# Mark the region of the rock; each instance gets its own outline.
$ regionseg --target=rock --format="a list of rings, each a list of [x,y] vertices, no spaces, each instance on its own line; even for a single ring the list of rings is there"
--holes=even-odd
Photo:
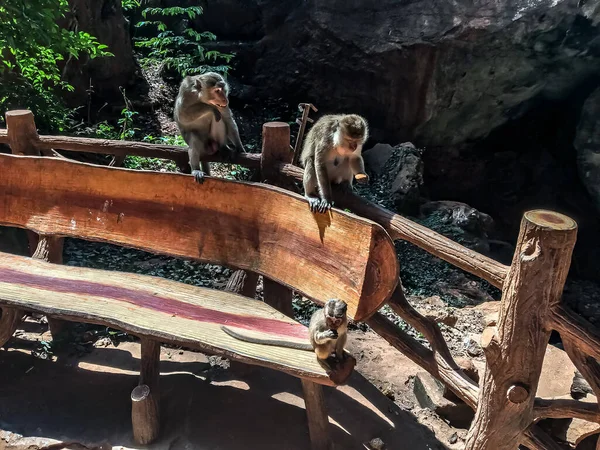
[[[570,395],[570,383],[573,378],[573,375],[576,369],[565,351],[548,344],[546,350],[536,396],[546,398],[552,398]]]
[[[572,89],[598,70],[599,58],[597,34],[598,18],[597,0],[590,0],[579,8],[576,0],[504,1],[492,8],[485,4],[462,0],[455,2],[400,2],[392,0],[346,2],[342,0],[323,2],[216,0],[197,21],[199,31],[212,30],[223,40],[243,40],[247,45],[241,46],[236,57],[238,70],[248,83],[257,86],[265,98],[287,97],[290,93],[307,92],[304,100],[314,103],[322,111],[356,111],[370,119],[374,134],[385,135],[392,141],[419,138],[419,145],[443,146],[473,143],[508,121],[520,116],[543,98],[563,99],[572,94]],[[438,13],[430,17],[431,7]]]
[[[454,444],[458,441],[458,437],[457,433],[454,433],[450,436],[449,441],[450,444]]]
[[[482,324],[484,327],[495,326],[497,322],[499,313],[500,303],[499,301],[490,301],[481,303],[473,308],[483,314]]]
[[[384,168],[394,152],[394,148],[388,144],[376,144],[375,146],[363,152],[363,156],[366,168],[368,172],[378,176],[382,174]]]
[[[566,435],[564,440],[574,446],[578,445],[580,443],[589,436],[600,433],[600,425],[596,423],[590,422],[581,419],[573,418],[567,430]]]
[[[420,406],[431,410],[450,423],[452,427],[468,428],[473,417],[474,413],[472,409],[464,403],[456,403],[444,397],[445,387],[442,383],[438,381],[427,372],[420,372],[415,376],[414,383],[414,392]]]
[[[438,214],[440,221],[449,225],[452,225],[481,237],[487,237],[487,235],[493,228],[493,219],[487,214],[481,212],[465,203],[453,201],[431,201],[422,205],[420,209],[421,214],[425,216],[434,214]]]
[[[600,116],[600,88],[597,88],[586,100],[583,107],[577,129],[574,145],[577,151],[577,162],[581,180],[592,198],[595,204],[597,211],[600,212],[600,123],[598,119]]]
[[[570,390],[570,393],[573,399],[580,399],[584,398],[588,394],[593,394],[593,391],[589,384],[581,374],[578,370],[575,370],[575,374],[574,374]]]
[[[424,186],[423,177],[423,170],[422,151],[413,147],[401,147],[400,160],[397,167],[399,169],[391,187],[392,198],[398,211],[408,214],[417,214],[421,200],[421,192]]]
[[[475,357],[480,356],[484,353],[481,347],[477,341],[471,336],[467,336],[465,339],[464,344],[465,349],[469,355]]]

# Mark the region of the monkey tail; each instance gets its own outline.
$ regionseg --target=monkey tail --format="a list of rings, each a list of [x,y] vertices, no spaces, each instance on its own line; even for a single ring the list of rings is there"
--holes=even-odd
[[[261,339],[248,336],[239,333],[225,326],[219,327],[227,334],[239,340],[246,342],[258,344],[275,346],[309,351],[313,351],[313,346],[309,343],[304,344],[300,343],[273,339]]]

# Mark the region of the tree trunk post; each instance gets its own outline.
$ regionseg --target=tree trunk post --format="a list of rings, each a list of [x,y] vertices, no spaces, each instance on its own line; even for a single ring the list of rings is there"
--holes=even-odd
[[[242,295],[254,299],[255,297],[258,278],[258,274],[254,272],[241,270],[236,270],[231,276],[225,288],[226,291]]]
[[[24,314],[22,310],[11,308],[4,307],[0,309],[0,348],[12,337],[18,326],[20,324]]]
[[[484,331],[482,342],[487,362],[485,373],[481,383],[476,414],[467,437],[465,450],[515,450],[523,439],[523,434],[533,421],[533,405],[543,361],[551,330],[545,326],[550,311],[560,300],[568,272],[577,232],[577,224],[570,218],[558,213],[540,210],[526,212],[522,220],[520,232],[512,264],[504,284],[497,329],[489,328]]]
[[[331,443],[328,432],[329,420],[323,394],[323,387],[315,383],[302,379],[302,384],[310,437],[312,450],[331,450]]]
[[[151,339],[141,338],[141,363],[139,385],[131,392],[132,410],[132,426],[134,438],[138,444],[145,445],[153,442],[159,436],[160,424],[159,379],[160,375],[160,343]]]
[[[155,398],[150,389],[147,385],[143,384],[133,389],[131,394],[132,408],[132,429],[135,442],[141,445],[146,445],[151,443],[158,438],[160,428],[158,410],[158,403]]]
[[[47,262],[58,264],[63,264],[63,245],[64,239],[56,236],[39,235],[32,233],[33,237],[29,240],[32,242],[34,238],[37,242],[36,248],[31,257],[34,259],[38,259]],[[64,328],[66,324],[66,321],[59,319],[48,317],[48,323],[53,339],[57,337]]]
[[[5,116],[7,127],[7,133],[12,153],[18,155],[41,156],[39,145],[40,139],[36,127],[33,113],[28,110],[15,110],[6,112]],[[63,260],[62,254],[63,250],[64,239],[55,237],[47,237],[48,240],[42,244],[41,239],[35,232],[28,231],[29,247],[30,253],[32,257],[56,264],[62,264]],[[53,338],[63,329],[65,322],[56,319],[48,318],[49,327]]]
[[[263,180],[272,184],[281,185],[278,176],[277,164],[282,163],[291,163],[293,157],[293,153],[290,149],[290,128],[288,124],[283,122],[268,122],[263,125],[263,136],[261,162],[261,171]],[[293,295],[292,290],[266,277],[263,277],[263,297],[265,302],[276,309],[292,318],[293,316],[292,301]]]

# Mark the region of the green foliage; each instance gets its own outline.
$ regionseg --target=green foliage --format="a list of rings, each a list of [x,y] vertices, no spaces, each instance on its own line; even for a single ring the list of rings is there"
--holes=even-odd
[[[37,120],[50,128],[62,130],[68,118],[69,113],[57,96],[57,89],[73,91],[73,87],[62,79],[61,66],[68,64],[70,59],[86,53],[91,58],[113,55],[107,51],[107,46],[99,43],[94,37],[84,31],[72,31],[59,27],[57,21],[65,16],[69,9],[67,0],[3,0],[0,4],[0,111],[17,107],[33,109]]]
[[[214,41],[217,37],[209,32],[198,32],[188,27],[180,33],[170,29],[165,18],[180,18],[180,20],[192,20],[204,12],[201,6],[191,6],[189,7],[170,7],[166,8],[154,7],[142,9],[141,14],[144,20],[138,22],[135,26],[138,29],[146,28],[154,31],[153,36],[149,37],[140,36],[135,38],[135,46],[141,50],[143,54],[139,61],[146,66],[158,63],[164,64],[166,68],[174,70],[183,76],[190,74],[202,73],[210,70],[223,73],[227,73],[230,67],[228,65],[234,55],[224,53],[214,50],[207,51],[202,44],[208,41]],[[123,1],[123,6],[129,11],[142,7],[136,0]]]

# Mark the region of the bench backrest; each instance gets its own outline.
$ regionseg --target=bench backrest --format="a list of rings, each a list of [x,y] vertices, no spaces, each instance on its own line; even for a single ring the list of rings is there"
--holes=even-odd
[[[209,178],[201,185],[194,182],[192,177],[180,174],[138,171],[86,164],[54,158],[0,155],[0,224],[25,228],[41,234],[73,237],[116,244],[172,256],[188,258],[254,271],[275,280],[320,303],[334,297],[347,301],[349,315],[356,320],[363,320],[379,309],[390,296],[398,282],[399,268],[393,243],[383,228],[374,222],[343,212],[313,215],[301,196],[271,186]]]

